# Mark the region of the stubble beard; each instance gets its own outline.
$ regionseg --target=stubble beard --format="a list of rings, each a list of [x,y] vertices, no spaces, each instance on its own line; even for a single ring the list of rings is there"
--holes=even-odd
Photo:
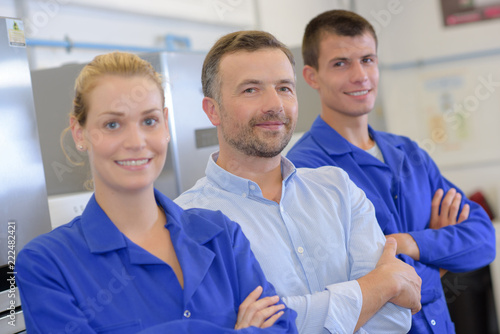
[[[248,156],[271,158],[280,154],[289,142],[293,133],[293,125],[291,119],[280,113],[275,112],[266,114],[263,117],[251,119],[249,123],[243,126],[238,126],[237,131],[228,131],[224,125],[227,117],[224,112],[221,112],[221,129],[222,135],[225,141],[234,148]],[[283,122],[286,132],[279,141],[278,137],[280,137],[280,131],[268,131],[263,134],[264,138],[260,138],[255,132],[255,127],[259,122],[278,121]],[[230,123],[231,121],[226,122]]]

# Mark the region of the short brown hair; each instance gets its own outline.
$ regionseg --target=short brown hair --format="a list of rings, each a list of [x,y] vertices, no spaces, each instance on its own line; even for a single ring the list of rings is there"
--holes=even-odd
[[[202,70],[202,84],[204,96],[212,98],[220,103],[220,95],[221,79],[219,73],[219,65],[223,56],[230,53],[234,53],[241,51],[252,52],[268,48],[274,48],[282,50],[288,58],[294,70],[295,62],[294,58],[290,50],[282,43],[271,34],[263,31],[238,31],[226,35],[220,38],[210,50],[205,58]]]
[[[353,37],[362,35],[368,31],[373,37],[376,44],[378,43],[376,33],[372,25],[365,19],[356,13],[344,10],[332,10],[323,13],[317,16],[310,21],[306,27],[305,32],[303,37],[302,50],[304,65],[308,65],[318,70],[318,63],[320,43],[325,34],[335,34],[341,36],[348,36]]]

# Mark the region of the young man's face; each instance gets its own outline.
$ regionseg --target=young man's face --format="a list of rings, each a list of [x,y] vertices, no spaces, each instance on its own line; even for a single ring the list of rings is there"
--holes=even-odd
[[[376,43],[372,35],[367,32],[362,35],[353,37],[341,36],[326,32],[320,43],[318,62],[318,70],[309,67],[304,69],[304,77],[313,72],[314,77],[312,81],[306,79],[311,86],[319,91],[324,111],[337,113],[349,117],[355,117],[367,114],[373,109],[376,99],[379,76],[378,61],[376,50]]]
[[[219,129],[223,142],[231,149],[250,156],[267,157],[273,157],[279,155],[291,138],[296,123],[298,108],[295,89],[295,77],[293,68],[287,56],[280,49],[264,49],[253,52],[238,52],[226,55],[222,58],[219,68],[222,81],[221,88],[221,99],[219,109],[220,124]]]

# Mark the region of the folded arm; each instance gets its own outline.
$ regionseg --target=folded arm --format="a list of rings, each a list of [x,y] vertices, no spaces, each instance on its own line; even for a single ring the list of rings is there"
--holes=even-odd
[[[434,193],[427,228],[408,232],[399,236],[395,234],[391,235],[397,239],[399,245],[406,247],[399,252],[406,254],[422,263],[455,272],[471,271],[482,267],[490,263],[495,257],[495,233],[492,223],[485,211],[476,203],[467,199],[463,192],[441,175],[438,168],[426,152],[422,152],[422,158],[426,163],[427,176],[430,188]],[[440,212],[437,204],[439,197],[446,193],[441,203]],[[451,202],[444,203],[451,198]],[[446,206],[450,207],[447,211]]]

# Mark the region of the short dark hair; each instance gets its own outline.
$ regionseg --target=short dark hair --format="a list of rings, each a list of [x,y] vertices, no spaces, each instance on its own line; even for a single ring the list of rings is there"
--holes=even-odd
[[[374,38],[376,45],[378,44],[376,33],[372,25],[363,17],[353,12],[344,10],[330,10],[317,16],[310,21],[306,27],[305,32],[303,37],[302,50],[304,65],[308,65],[318,70],[318,63],[320,43],[325,34],[335,34],[341,36],[348,36],[353,37],[362,35],[368,31]]]
[[[283,51],[289,60],[294,70],[295,62],[293,55],[288,48],[271,34],[263,31],[239,31],[225,35],[218,40],[210,50],[205,58],[202,70],[202,85],[204,96],[212,98],[220,103],[220,96],[221,78],[219,72],[219,65],[223,56],[230,53],[235,53],[241,51],[252,52],[267,48],[276,49]]]

